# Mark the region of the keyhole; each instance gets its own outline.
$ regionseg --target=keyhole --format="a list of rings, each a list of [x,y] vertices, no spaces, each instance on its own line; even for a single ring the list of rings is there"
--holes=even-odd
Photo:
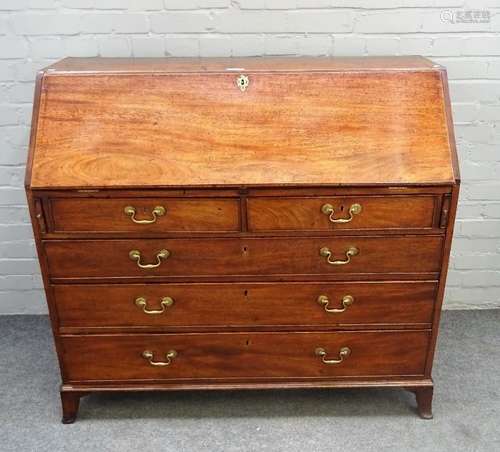
[[[342,204],[340,207],[340,208],[341,213],[344,209],[344,207]]]

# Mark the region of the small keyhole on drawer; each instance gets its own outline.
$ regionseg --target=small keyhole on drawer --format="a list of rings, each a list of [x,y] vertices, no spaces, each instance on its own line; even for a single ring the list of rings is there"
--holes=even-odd
[[[243,246],[242,248],[242,252],[246,254],[248,250],[248,247],[247,246]]]
[[[246,346],[250,346],[251,343],[250,339],[247,339],[246,342]]]
[[[248,297],[248,290],[244,290],[244,295],[247,299]]]
[[[344,210],[344,206],[342,204],[340,207],[340,211],[343,211]]]

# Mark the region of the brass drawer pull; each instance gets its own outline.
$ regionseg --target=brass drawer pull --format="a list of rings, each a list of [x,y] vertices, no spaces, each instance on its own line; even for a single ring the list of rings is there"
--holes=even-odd
[[[326,359],[327,351],[323,348],[319,347],[321,348],[316,348],[315,353],[315,355],[321,357],[322,362],[325,364],[339,364],[343,362],[345,358],[349,356],[351,352],[350,348],[348,347],[344,347],[340,348],[339,354],[339,358],[337,359]]]
[[[163,314],[167,308],[173,305],[174,301],[171,297],[162,297],[160,304],[161,309],[157,310],[152,310],[147,308],[147,299],[143,297],[139,297],[135,299],[134,303],[137,307],[141,308],[144,313],[150,315],[156,315]]]
[[[345,295],[342,299],[342,308],[328,308],[328,303],[329,305],[330,301],[327,296],[323,295],[320,295],[317,300],[318,303],[322,306],[323,306],[325,311],[329,313],[341,313],[345,311],[346,311],[347,307],[350,306],[354,303],[354,298],[350,295]]]
[[[154,361],[154,355],[152,351],[146,350],[142,352],[142,357],[147,360],[151,366],[155,366],[162,367],[169,366],[172,362],[172,361],[177,355],[177,354],[176,350],[172,350],[168,351],[165,355],[166,361]]]
[[[333,223],[347,223],[353,220],[354,216],[362,212],[362,206],[357,203],[351,205],[349,209],[349,218],[333,218],[335,211],[334,207],[330,204],[326,203],[321,207],[321,211],[326,215],[328,215],[329,221]]]
[[[346,260],[332,260],[331,257],[332,257],[332,253],[330,249],[326,247],[321,248],[320,250],[320,254],[322,257],[326,257],[326,260],[328,264],[333,265],[343,265],[347,264],[351,261],[351,257],[356,255],[359,254],[359,249],[353,246],[352,246],[345,252],[346,258]]]
[[[132,221],[137,224],[151,224],[156,222],[158,217],[165,215],[166,211],[165,207],[161,206],[156,206],[152,211],[152,219],[136,219],[135,217],[136,213],[136,209],[131,206],[126,206],[124,209],[124,213],[129,216],[130,216]]]
[[[165,260],[170,256],[169,250],[164,249],[159,251],[156,255],[157,262],[153,264],[143,264],[140,262],[141,258],[141,253],[137,250],[131,250],[129,253],[129,258],[137,262],[137,266],[143,269],[151,269],[159,267],[162,263],[162,259]]]

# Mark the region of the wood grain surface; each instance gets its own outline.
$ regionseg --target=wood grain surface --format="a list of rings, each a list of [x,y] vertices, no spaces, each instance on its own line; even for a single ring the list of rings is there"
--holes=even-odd
[[[432,61],[420,56],[411,56],[389,57],[380,56],[363,58],[351,57],[320,58],[316,57],[260,57],[256,58],[248,57],[214,58],[178,58],[174,57],[160,58],[66,58],[48,67],[47,71],[51,73],[85,73],[89,74],[102,73],[112,73],[116,74],[131,73],[193,73],[218,72],[225,71],[238,73],[242,70],[273,72],[303,72],[361,70],[386,71],[396,71],[431,70],[437,66]]]
[[[252,231],[304,230],[325,230],[388,229],[431,228],[433,224],[433,217],[436,199],[431,196],[379,196],[340,197],[292,198],[281,197],[273,198],[248,198],[247,205],[248,229]],[[362,209],[360,213],[352,215],[352,221],[345,223],[335,223],[329,220],[329,215],[322,212],[321,207],[326,204],[330,204],[334,209],[333,220],[350,218],[349,210],[352,205],[359,204]]]
[[[451,183],[453,175],[440,72],[436,71],[400,72],[249,73],[250,85],[244,93],[236,85],[237,74],[217,73],[184,75],[180,74],[67,75],[49,74],[43,78],[31,182],[33,188],[81,187],[210,186],[381,184]]]
[[[431,417],[432,369],[459,190],[459,173],[445,68],[421,57],[375,58],[110,59],[94,58],[66,59],[38,73],[26,178],[27,197],[62,377],[63,423],[75,421],[80,397],[91,391],[321,387],[405,387],[415,392],[421,416]],[[331,223],[320,208],[325,202],[334,205],[336,218],[346,218],[352,203],[362,204],[362,211],[348,223]],[[126,204],[136,208],[137,219],[148,219],[157,204],[168,211],[153,224],[136,224],[123,212]],[[156,253],[165,248],[172,254],[155,269],[140,269],[128,252],[139,249],[142,263],[156,263]],[[345,260],[345,252],[354,245],[360,252],[346,265],[329,265],[319,248],[328,247],[334,260]],[[326,348],[328,360],[337,358],[341,346],[352,350],[341,364],[325,364],[313,351],[318,347]],[[140,355],[148,349],[159,362],[174,348],[178,354],[169,366],[155,367]],[[148,309],[159,309],[162,297],[171,297],[174,303],[161,314],[147,314],[134,301],[145,297]],[[341,313],[326,312],[317,297],[328,296],[328,308],[340,308],[344,296],[351,295],[355,301]],[[243,91],[235,84],[240,73],[249,76],[249,86]]]
[[[406,272],[436,272],[440,270],[443,238],[439,236],[410,236],[406,237],[328,237],[319,238],[229,239],[224,238],[204,239],[150,239],[66,241],[45,241],[45,248],[48,258],[50,274],[54,278],[116,277],[194,276],[252,275],[280,275]],[[334,254],[332,258],[336,260],[346,260],[345,252],[352,246],[358,247],[359,254],[351,258],[351,263],[344,265],[330,265],[320,253],[321,247],[329,247]],[[131,250],[141,251],[141,264],[155,264],[156,254],[163,249],[170,251],[171,255],[156,268],[142,269],[128,256]]]
[[[149,197],[151,198],[121,198],[105,199],[57,198],[50,201],[50,206],[55,232],[112,232],[117,233],[128,232],[143,233],[158,232],[197,232],[208,231],[227,232],[240,230],[240,207],[238,199],[194,199]],[[152,210],[157,206],[164,207],[166,213],[162,216],[158,216],[155,222],[151,224],[138,224],[133,222],[131,216],[125,214],[123,209],[129,205],[136,210],[136,220],[153,220]]]
[[[241,378],[320,377],[423,375],[426,354],[430,336],[428,331],[382,332],[356,332],[301,333],[225,333],[187,334],[62,336],[63,357],[69,381],[116,380],[153,380],[223,378]],[[322,347],[328,351],[327,359],[337,359],[340,347],[349,347],[352,353],[339,365],[325,365],[315,353],[316,347]],[[165,353],[174,349],[178,354],[169,367],[153,367],[141,355],[146,349],[153,352],[155,361],[165,361]]]
[[[187,327],[216,327],[220,329],[237,326],[251,328],[266,326],[287,326],[291,328],[302,326],[332,326],[361,324],[378,325],[401,324],[430,324],[437,287],[436,281],[420,282],[357,282],[344,283],[231,283],[84,285],[54,285],[54,295],[61,328],[130,327]],[[147,314],[134,303],[139,296],[146,300],[148,310],[161,310],[160,301],[168,296],[175,302],[161,314]],[[318,298],[323,295],[329,298],[328,309],[341,309],[343,296],[353,296],[354,302],[341,313],[330,313],[325,311],[324,306],[318,303]]]

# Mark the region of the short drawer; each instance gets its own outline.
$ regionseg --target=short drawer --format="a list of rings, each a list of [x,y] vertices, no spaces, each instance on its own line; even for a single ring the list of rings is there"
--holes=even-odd
[[[368,237],[351,237],[297,238],[251,239],[225,238],[203,239],[139,239],[117,240],[61,240],[45,241],[44,245],[48,258],[50,276],[54,278],[107,277],[202,276],[289,275],[300,274],[317,275],[321,274],[438,272],[441,264],[442,236]]]
[[[66,379],[70,381],[129,380],[192,380],[248,378],[319,378],[423,375],[428,344],[430,335],[428,331],[413,331],[300,333],[208,333],[136,335],[111,335],[61,336],[62,350]]]
[[[144,232],[152,233],[171,232],[227,232],[240,230],[240,205],[238,199],[228,198],[219,199],[205,198],[54,198],[50,200],[50,207],[53,232],[63,232],[68,233],[75,232],[133,232],[137,233]]]
[[[248,229],[255,232],[297,230],[321,231],[346,229],[350,230],[432,228],[433,222],[436,197],[421,195],[419,196],[365,196],[343,197],[310,197],[280,198],[260,197],[248,198],[247,203]]]
[[[358,281],[331,283],[234,283],[156,284],[74,285],[55,285],[53,288],[60,328],[125,327],[220,327],[289,326],[324,326],[353,325],[430,324],[437,287],[436,281],[412,282],[365,282]]]

